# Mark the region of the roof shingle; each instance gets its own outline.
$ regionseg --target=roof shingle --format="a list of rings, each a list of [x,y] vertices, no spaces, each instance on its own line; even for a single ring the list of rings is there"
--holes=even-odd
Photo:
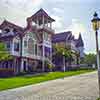
[[[69,32],[65,32],[54,34],[52,37],[52,42],[55,42],[53,43],[58,42],[65,41],[67,40],[65,39],[70,40],[72,33],[71,31],[67,31]]]

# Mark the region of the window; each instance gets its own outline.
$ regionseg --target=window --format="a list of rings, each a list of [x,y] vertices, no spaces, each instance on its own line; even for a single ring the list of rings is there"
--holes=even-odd
[[[47,33],[44,33],[44,38],[46,41],[50,41],[51,39],[50,40],[51,35]]]
[[[10,50],[10,42],[7,42],[6,44],[7,50]]]
[[[14,28],[13,31],[15,33],[18,31]]]
[[[28,41],[24,40],[24,47],[27,47],[27,42]]]
[[[44,38],[47,42],[48,38],[48,34],[46,33],[44,33]]]
[[[37,44],[35,44],[35,54],[36,56],[38,51],[37,50]]]
[[[10,32],[10,28],[9,30],[8,28],[4,30],[4,33],[6,33]]]
[[[18,53],[19,49],[19,42],[15,42],[14,45],[14,51],[17,51]]]
[[[30,54],[34,54],[34,40],[30,38],[28,41],[28,53]]]

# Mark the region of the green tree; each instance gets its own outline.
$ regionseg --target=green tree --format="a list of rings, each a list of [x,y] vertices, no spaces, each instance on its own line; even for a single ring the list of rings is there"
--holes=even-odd
[[[81,62],[81,63],[90,64],[88,65],[96,64],[96,55],[91,53],[87,54],[86,54],[84,58]]]
[[[54,46],[55,52],[54,56],[55,54],[56,56],[56,54],[65,56],[66,59],[71,59],[72,57],[73,52],[68,48],[66,48],[56,45],[58,46]]]
[[[65,57],[65,65],[66,67],[66,62],[71,62],[73,59],[73,55],[72,57],[73,53],[70,48],[67,48],[57,45],[53,47],[54,49],[54,55],[53,56],[59,57],[60,56]],[[62,67],[64,67],[63,65]],[[64,58],[63,59],[64,61]]]
[[[6,60],[12,59],[12,55],[11,57],[10,55],[7,51],[6,45],[4,43],[0,42],[0,61],[5,60]]]

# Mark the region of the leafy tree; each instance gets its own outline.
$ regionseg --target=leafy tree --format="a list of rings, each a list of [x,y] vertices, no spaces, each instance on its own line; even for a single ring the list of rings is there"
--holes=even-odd
[[[84,58],[81,62],[82,63],[88,64],[89,65],[96,64],[96,55],[91,53],[87,54],[86,54]]]
[[[7,51],[7,49],[5,44],[0,42],[0,61],[5,60],[6,60],[12,59],[12,55],[11,57],[10,55]]]
[[[66,60],[67,59],[73,58],[72,57],[73,52],[68,48],[66,48],[56,45],[55,47],[54,45],[55,52],[55,56],[56,54],[65,56]]]
[[[72,58],[73,53],[70,48],[66,48],[59,45],[57,45],[53,47],[54,49],[54,55],[52,56],[56,57],[54,56],[59,57],[63,57],[64,55],[65,59],[65,62],[69,62],[73,61],[73,56]],[[62,67],[63,67],[63,66],[62,65]]]

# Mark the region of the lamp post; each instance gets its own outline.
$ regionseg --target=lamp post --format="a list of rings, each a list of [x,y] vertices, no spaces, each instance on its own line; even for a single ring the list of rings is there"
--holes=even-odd
[[[63,52],[63,70],[65,73],[66,68],[65,70],[65,52]]]
[[[99,92],[99,98],[100,96],[100,69],[99,56],[99,52],[98,39],[98,32],[100,25],[100,18],[99,18],[97,13],[95,12],[93,16],[94,16],[92,20],[91,20],[93,28],[95,32],[96,42],[96,48],[97,56],[97,60],[98,74],[98,78]]]

